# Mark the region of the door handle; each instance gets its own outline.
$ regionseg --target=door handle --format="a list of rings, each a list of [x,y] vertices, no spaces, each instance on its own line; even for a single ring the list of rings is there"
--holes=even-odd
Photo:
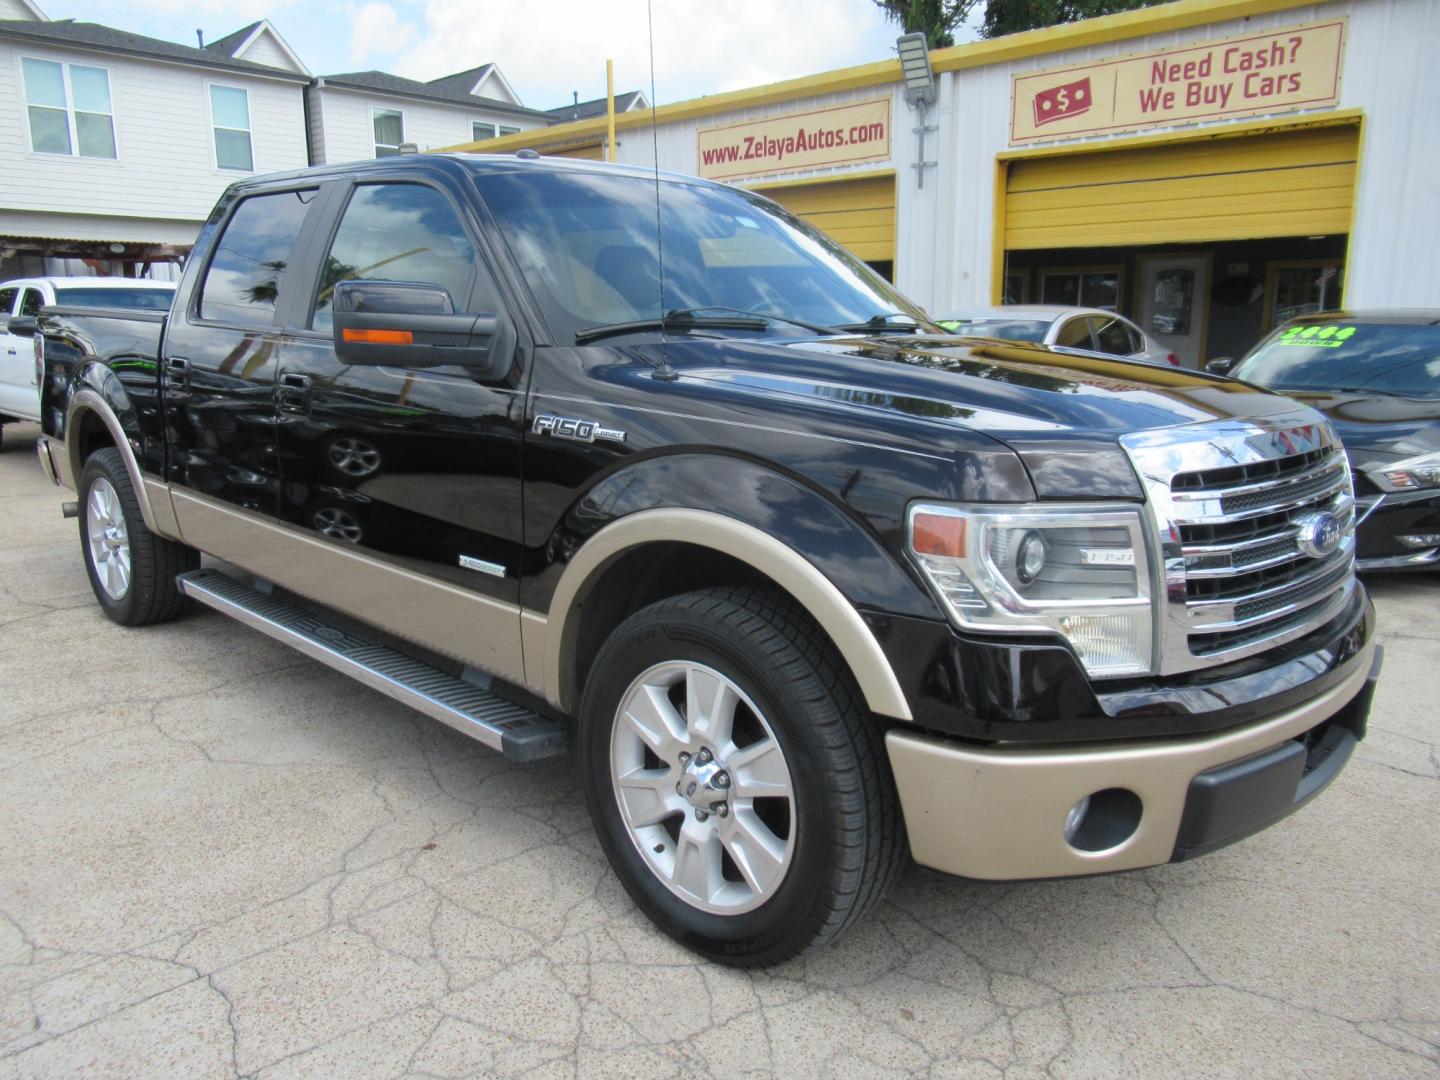
[[[187,388],[189,384],[190,372],[190,364],[188,359],[180,357],[166,357],[164,364],[164,370],[168,381],[182,388]]]
[[[310,401],[311,376],[297,373],[284,373],[279,377],[278,398],[278,405],[281,411],[296,413],[305,413],[309,411]]]

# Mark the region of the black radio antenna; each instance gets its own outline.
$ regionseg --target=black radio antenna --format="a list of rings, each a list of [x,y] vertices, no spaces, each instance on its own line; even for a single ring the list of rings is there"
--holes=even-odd
[[[668,363],[665,321],[665,274],[663,260],[663,238],[661,204],[661,188],[659,171],[653,21],[652,0],[647,0],[647,23],[651,88],[650,103],[652,116],[651,127],[656,207],[656,234],[659,289],[660,363],[652,377],[670,382],[678,378],[678,374]]]

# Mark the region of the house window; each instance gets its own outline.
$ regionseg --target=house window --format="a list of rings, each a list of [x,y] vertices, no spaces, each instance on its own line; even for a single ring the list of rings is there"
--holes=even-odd
[[[374,136],[374,148],[376,158],[400,154],[400,147],[404,140],[404,125],[403,114],[400,110],[382,109],[372,109],[372,117]]]
[[[113,159],[117,157],[108,76],[106,69],[25,58],[22,62],[25,83],[32,151],[43,153]]]
[[[499,126],[498,131],[500,136],[505,136],[519,133],[521,129],[517,127],[503,126]]]
[[[496,125],[484,122],[472,122],[472,141],[480,141],[496,137],[497,133]]]
[[[216,165],[222,169],[250,171],[254,168],[248,104],[248,92],[242,88],[211,85],[210,95]]]

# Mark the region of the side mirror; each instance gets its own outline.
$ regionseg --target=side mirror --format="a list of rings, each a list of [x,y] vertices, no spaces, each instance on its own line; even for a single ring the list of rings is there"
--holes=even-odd
[[[35,316],[16,316],[9,319],[7,328],[9,333],[19,336],[33,338],[38,332],[38,323]]]
[[[1234,366],[1236,362],[1235,357],[1223,356],[1208,360],[1205,365],[1205,370],[1209,373],[1222,376],[1227,375]]]
[[[332,299],[333,338],[337,359],[354,365],[424,366],[457,365],[469,368],[481,379],[503,379],[513,364],[516,341],[514,325],[504,314],[486,315],[456,314],[448,291],[438,285],[410,282],[353,280],[336,284]]]

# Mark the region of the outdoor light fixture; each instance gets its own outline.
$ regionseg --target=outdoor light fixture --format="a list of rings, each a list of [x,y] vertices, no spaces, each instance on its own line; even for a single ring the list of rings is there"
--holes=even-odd
[[[923,188],[925,170],[938,164],[925,158],[925,135],[938,130],[936,126],[926,124],[925,119],[928,109],[937,102],[938,94],[936,83],[930,60],[927,36],[921,31],[900,36],[897,40],[897,50],[901,64],[906,102],[919,113],[919,125],[913,130],[917,137],[917,161],[912,164],[917,173],[917,187]]]
[[[922,31],[903,35],[896,40],[905,86],[905,97],[908,104],[923,108],[934,104],[937,97],[936,83],[930,61],[927,37]]]

